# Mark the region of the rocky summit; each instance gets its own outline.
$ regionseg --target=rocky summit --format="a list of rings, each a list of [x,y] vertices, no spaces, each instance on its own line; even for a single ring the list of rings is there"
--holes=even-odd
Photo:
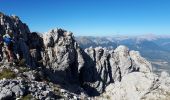
[[[161,75],[157,75],[152,72],[152,67],[150,63],[146,59],[142,57],[138,51],[133,51],[122,45],[119,46],[115,49],[109,49],[101,47],[90,48],[82,49],[79,45],[75,40],[73,33],[62,29],[53,29],[48,32],[42,34],[35,32],[30,32],[29,27],[24,23],[16,16],[10,16],[0,13],[0,34],[3,35],[9,32],[13,32],[13,53],[15,61],[14,63],[10,63],[7,59],[7,54],[5,50],[4,45],[1,45],[0,80],[0,100],[35,100],[33,99],[48,100],[63,99],[70,100],[68,99],[77,100],[117,100],[169,100],[170,96],[170,78],[168,73],[162,71]]]

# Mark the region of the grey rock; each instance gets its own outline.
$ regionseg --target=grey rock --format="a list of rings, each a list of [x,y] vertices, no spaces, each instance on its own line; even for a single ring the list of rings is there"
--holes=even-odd
[[[158,78],[158,77],[151,73],[134,72],[127,74],[123,77],[122,76],[122,81],[120,82],[117,81],[115,84],[111,84],[107,87],[105,92],[101,98],[100,97],[97,99],[102,100],[106,100],[108,98],[112,100],[116,99],[117,100],[141,100],[142,96],[143,96],[149,92],[147,91],[150,91],[152,86],[153,86]]]
[[[30,31],[28,27],[25,23],[22,23],[20,19],[19,18],[19,17],[12,15],[14,16],[11,16],[5,15],[1,13],[0,16],[0,33],[3,35],[9,32],[12,32],[13,33],[14,47],[14,53],[15,55],[19,54],[20,55],[20,59],[24,59],[26,60],[25,62],[28,66],[33,67],[35,67],[35,63],[33,62],[30,54],[28,45],[27,45],[29,37]],[[5,52],[3,52],[3,58],[2,60],[6,62],[7,62],[7,60]]]
[[[0,98],[1,100],[5,99],[3,100],[7,99],[11,99],[12,97],[12,91],[11,91],[7,89],[3,89],[0,93]]]
[[[132,67],[139,70],[141,72],[152,72],[152,68],[151,63],[146,60],[145,58],[141,57],[140,53],[137,51],[130,51],[130,55],[133,63]]]
[[[25,88],[21,88],[22,83],[23,84],[21,81],[15,80],[11,80],[7,79],[9,80],[5,79],[7,80],[1,80],[1,83],[0,81],[1,86],[4,85],[2,86],[4,87],[0,87],[1,88],[0,97],[2,99],[11,99],[17,97],[22,97],[23,96],[25,92]]]
[[[74,38],[71,33],[61,29],[55,29],[43,35],[44,44],[46,48],[45,53],[44,51],[42,58],[43,56],[44,65],[48,70],[50,74],[51,72],[50,76],[53,76],[54,81],[69,81],[74,83],[78,83],[79,79],[78,78],[78,74],[79,70],[83,65],[84,62],[81,53],[81,51],[74,39]]]
[[[15,92],[16,97],[18,97],[23,96],[25,91],[22,91],[25,89],[23,89],[18,85],[15,86],[11,88],[13,89],[11,89],[14,94]]]
[[[56,98],[53,87],[54,85],[49,86],[49,84],[43,82],[39,82],[31,80],[23,80],[25,81],[14,79],[8,79],[4,80],[0,80],[0,99],[6,99],[4,100],[8,99],[17,98],[22,98],[25,94],[26,93],[31,93],[32,97],[36,99],[43,99],[45,100],[45,98],[55,99]]]
[[[106,87],[111,83],[113,83],[117,81],[121,81],[122,77],[127,74],[135,71],[146,72],[151,72],[152,68],[150,63],[140,56],[140,54],[134,51],[130,51],[127,47],[123,46],[119,46],[114,50],[109,50],[105,48],[100,47],[92,48],[88,48],[83,51],[78,45],[71,34],[68,32],[64,30],[60,29],[55,29],[43,35],[44,44],[45,48],[45,51],[42,56],[43,57],[44,65],[49,70],[45,71],[48,72],[49,76],[55,81],[64,82],[72,80],[73,83],[77,83],[79,82],[83,85],[85,89],[89,90],[89,88],[97,89],[96,93],[100,93],[104,92]]]
[[[123,46],[118,46],[113,52],[112,50],[110,51],[105,48],[99,47],[93,48],[89,48],[85,49],[85,53],[84,56],[85,60],[85,64],[80,74],[83,82],[83,84],[87,85],[95,89],[97,89],[97,92],[101,93],[104,92],[106,87],[111,83],[113,83],[117,81],[121,81],[121,80],[123,76],[128,74],[129,73],[137,71],[138,72],[144,72],[148,73],[152,71],[152,67],[150,63],[140,56],[140,54],[134,51],[129,51],[129,49],[127,47]]]
[[[36,75],[37,72],[33,70],[34,71],[23,72],[23,75],[29,79],[32,80],[36,80],[37,76]]]

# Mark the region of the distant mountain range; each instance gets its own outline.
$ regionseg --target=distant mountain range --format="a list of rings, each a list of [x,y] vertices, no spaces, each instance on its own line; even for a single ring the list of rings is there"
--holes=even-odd
[[[102,46],[100,47],[105,47],[109,49],[113,49],[117,47],[119,45],[124,45],[128,47],[130,48],[128,49],[140,51],[141,55],[151,61],[154,67],[156,72],[161,72],[159,71],[165,70],[169,72],[170,72],[170,35],[159,35],[147,34],[149,35],[131,36],[121,36],[103,37],[83,36],[76,37],[76,38],[77,41],[83,49],[93,46],[92,47]]]

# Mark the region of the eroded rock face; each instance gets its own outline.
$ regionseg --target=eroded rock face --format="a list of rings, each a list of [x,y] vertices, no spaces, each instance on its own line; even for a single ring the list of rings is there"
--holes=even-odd
[[[146,73],[148,72],[152,72],[152,68],[151,63],[150,63],[145,59],[142,57],[141,56],[139,52],[137,51],[130,51],[130,54],[129,52],[132,62],[133,62],[132,67],[136,69],[138,69],[138,71]]]
[[[115,84],[111,84],[106,88],[106,92],[105,92],[102,97],[106,99],[109,98],[111,99],[109,100],[115,100],[113,99],[122,100],[140,100],[143,95],[147,93],[152,86],[153,86],[154,82],[156,82],[157,78],[153,74],[149,73],[145,74],[140,72],[134,72],[129,74],[128,74],[123,77],[121,82],[118,82],[118,80]]]
[[[43,35],[44,44],[45,48],[45,52],[43,54],[44,66],[46,66],[48,74],[50,74],[50,76],[53,76],[52,79],[60,81],[71,81],[74,83],[80,83],[84,88],[85,89],[90,92],[94,92],[94,95],[100,94],[100,93],[104,92],[106,87],[111,83],[113,83],[117,81],[121,81],[122,77],[127,74],[135,71],[139,72],[151,72],[151,64],[141,57],[140,54],[134,51],[129,51],[129,49],[128,48],[124,46],[120,46],[114,50],[109,51],[105,48],[100,47],[92,48],[88,48],[83,51],[80,48],[74,39],[74,38],[71,33],[61,29],[55,29]]]
[[[149,90],[149,92],[148,92],[140,98],[143,100],[169,100],[170,96],[170,78],[168,73],[166,72],[162,72],[158,80],[157,79],[157,83],[156,81]]]
[[[152,73],[144,73],[138,72],[135,72],[128,74],[123,77],[121,82],[117,82],[114,84],[110,84],[106,89],[105,93],[104,93],[98,98],[96,99],[101,100],[121,100],[168,100],[170,96],[169,94],[170,88],[170,79],[168,74],[164,72],[163,72],[161,76],[159,77],[156,75]]]
[[[83,60],[81,51],[74,39],[71,32],[68,32],[64,30],[60,29],[55,29],[43,35],[43,38],[45,47],[45,51],[43,55],[44,65],[49,71],[53,71],[53,74],[57,81],[58,80],[77,82],[77,84],[79,80],[78,76],[79,70],[83,66],[84,60]]]
[[[28,35],[30,32],[29,28],[28,27],[25,23],[22,23],[18,16],[13,15],[11,16],[4,15],[3,13],[0,13],[0,33],[2,33],[2,34],[6,33],[11,30],[11,31],[16,34],[13,35],[22,34],[22,36],[25,42],[26,41],[28,40]]]
[[[2,36],[7,33],[12,32],[14,45],[14,51],[15,57],[18,53],[20,57],[17,59],[25,59],[27,65],[31,67],[36,67],[34,62],[33,62],[31,57],[30,54],[28,45],[27,45],[29,38],[30,31],[28,27],[25,23],[22,23],[20,19],[18,19],[20,18],[14,15],[10,16],[5,15],[2,13],[0,13],[0,33]],[[4,56],[3,61],[6,62],[6,58]],[[5,55],[5,52],[3,52],[4,54],[2,55]]]
[[[140,54],[134,51],[129,51],[129,49],[127,47],[123,46],[119,46],[114,50],[110,51],[105,48],[100,47],[94,48],[89,48],[85,49],[85,52],[86,56],[84,56],[85,60],[85,64],[80,74],[81,74],[81,77],[84,82],[84,84],[86,84],[92,87],[98,91],[100,93],[104,92],[106,87],[111,83],[113,83],[117,81],[121,81],[123,77],[129,73],[134,72],[144,72],[148,73],[151,72],[152,68],[151,69],[151,64],[141,57]]]

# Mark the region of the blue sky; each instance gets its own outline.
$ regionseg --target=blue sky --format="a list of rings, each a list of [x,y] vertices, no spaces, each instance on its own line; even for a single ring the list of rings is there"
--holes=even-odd
[[[109,36],[117,34],[124,35],[124,34],[129,35],[146,34],[150,33],[157,34],[170,34],[170,0],[0,0],[0,10],[4,13],[9,15],[14,14],[19,16],[23,22],[27,23],[32,31],[46,32],[50,29],[58,27],[59,28],[63,28],[67,30],[72,31],[75,35],[98,36]]]

